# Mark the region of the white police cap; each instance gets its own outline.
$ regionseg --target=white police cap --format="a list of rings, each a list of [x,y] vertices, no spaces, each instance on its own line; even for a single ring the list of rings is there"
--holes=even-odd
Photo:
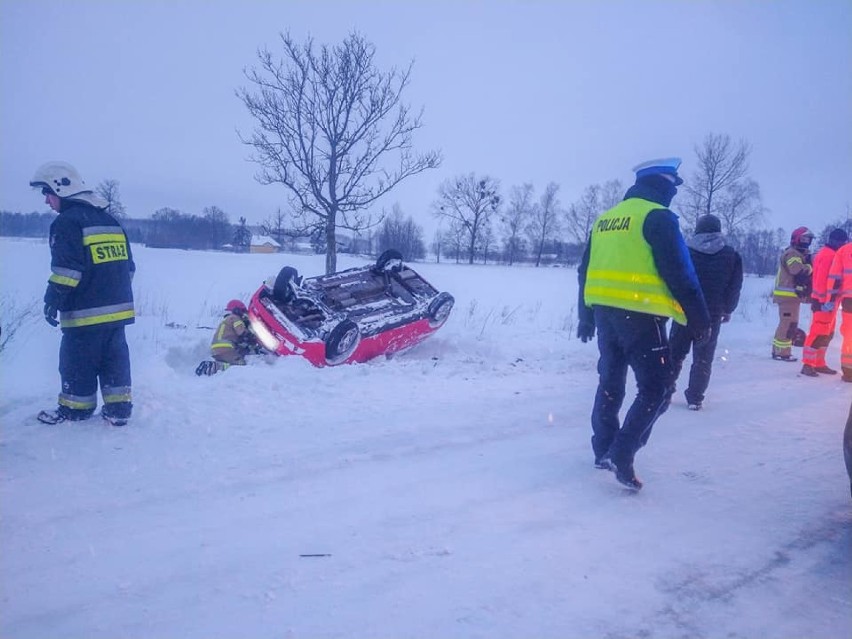
[[[636,175],[636,179],[652,175],[657,175],[670,176],[674,178],[673,182],[677,186],[683,183],[683,181],[678,174],[678,170],[682,162],[681,158],[675,157],[663,158],[646,161],[636,166],[632,169]]]

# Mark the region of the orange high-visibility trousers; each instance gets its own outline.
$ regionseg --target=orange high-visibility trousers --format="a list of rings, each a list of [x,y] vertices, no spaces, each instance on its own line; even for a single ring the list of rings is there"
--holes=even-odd
[[[827,348],[833,338],[836,324],[837,314],[836,309],[831,311],[823,311],[813,310],[812,321],[809,332],[804,345],[803,354],[803,364],[812,366],[816,368],[826,366],[825,356]]]
[[[844,299],[841,313],[842,319],[840,331],[842,337],[841,356],[841,366],[844,377],[852,377],[852,302],[852,298],[848,299]]]

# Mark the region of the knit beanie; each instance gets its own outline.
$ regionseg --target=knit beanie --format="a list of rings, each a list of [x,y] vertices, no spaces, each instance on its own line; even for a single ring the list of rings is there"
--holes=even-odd
[[[843,228],[836,228],[829,233],[827,244],[828,246],[836,250],[848,242],[848,234]]]
[[[721,232],[721,224],[719,218],[711,214],[707,214],[698,218],[695,228],[695,234],[712,233],[717,233]]]

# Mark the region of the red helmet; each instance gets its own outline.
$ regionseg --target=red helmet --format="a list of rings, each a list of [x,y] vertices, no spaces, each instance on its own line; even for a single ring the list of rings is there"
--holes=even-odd
[[[230,313],[243,314],[247,312],[247,309],[243,302],[235,299],[228,302],[226,306],[226,310]]]
[[[809,247],[814,238],[814,234],[806,227],[802,226],[795,229],[791,235],[791,246]]]

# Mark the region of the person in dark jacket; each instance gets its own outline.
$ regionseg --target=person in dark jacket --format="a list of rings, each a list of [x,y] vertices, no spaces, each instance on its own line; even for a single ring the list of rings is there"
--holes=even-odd
[[[74,167],[64,162],[49,162],[38,168],[29,185],[41,190],[47,204],[59,214],[50,227],[51,272],[44,298],[44,318],[52,326],[61,326],[62,336],[59,357],[59,368],[62,386],[56,410],[40,411],[38,421],[49,424],[88,419],[97,407],[97,393],[99,383],[104,405],[101,416],[113,426],[125,426],[132,412],[130,357],[124,327],[135,319],[131,280],[135,269],[130,244],[120,224],[105,209],[107,203],[87,187]]]
[[[726,245],[722,234],[720,221],[716,216],[708,214],[700,217],[697,221],[694,235],[686,242],[707,304],[711,320],[711,334],[708,340],[700,344],[694,344],[692,332],[677,324],[673,324],[669,335],[673,370],[673,384],[670,392],[675,392],[675,384],[687,355],[692,347],[693,355],[688,384],[685,394],[688,409],[701,410],[709,382],[721,325],[729,322],[739,300],[743,281],[742,257],[730,246]]]
[[[634,469],[634,459],[638,450],[647,443],[654,423],[666,409],[672,373],[666,324],[669,317],[686,326],[696,340],[702,341],[710,336],[710,316],[675,214],[668,208],[682,181],[677,172],[681,159],[673,158],[646,162],[634,168],[636,180],[621,203],[601,215],[595,222],[579,268],[578,337],[584,342],[591,340],[597,331],[599,381],[592,413],[592,446],[596,467],[614,471],[617,481],[636,491],[643,486]],[[638,392],[621,425],[618,415],[624,400],[628,366],[634,372]]]

